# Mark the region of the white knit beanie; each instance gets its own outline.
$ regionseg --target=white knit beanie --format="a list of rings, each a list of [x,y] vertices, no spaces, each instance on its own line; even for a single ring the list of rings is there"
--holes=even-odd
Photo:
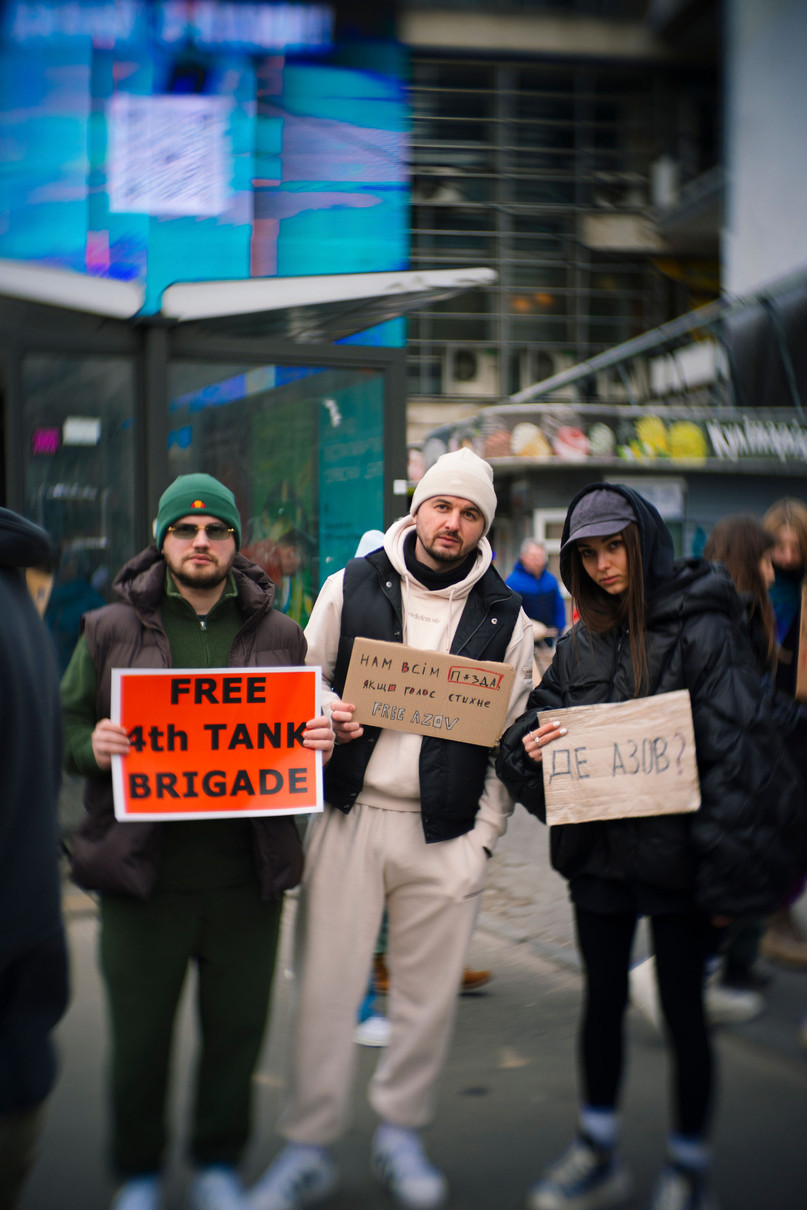
[[[436,496],[452,496],[468,500],[478,507],[484,516],[486,534],[490,528],[495,514],[497,500],[493,485],[493,472],[489,463],[466,447],[458,450],[441,455],[427,471],[416,486],[409,513],[414,516],[423,501]]]

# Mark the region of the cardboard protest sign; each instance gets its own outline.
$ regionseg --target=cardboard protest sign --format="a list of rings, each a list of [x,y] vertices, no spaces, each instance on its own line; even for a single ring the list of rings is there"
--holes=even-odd
[[[807,586],[802,591],[797,661],[795,698],[800,701],[807,701]]]
[[[515,672],[511,665],[490,661],[475,661],[455,655],[429,652],[395,643],[356,638],[341,699],[356,706],[355,720],[361,723],[491,747],[498,742],[503,731]]]
[[[544,748],[542,763],[548,825],[697,811],[701,803],[689,691],[681,690],[626,702],[602,704],[539,712],[539,723],[557,719],[568,733]]]
[[[323,810],[322,754],[303,746],[302,734],[306,721],[319,715],[320,668],[286,667],[278,668],[222,669],[112,670],[112,719],[127,728],[132,747],[126,757],[113,757],[112,768],[115,814],[120,820],[171,820],[312,813]]]

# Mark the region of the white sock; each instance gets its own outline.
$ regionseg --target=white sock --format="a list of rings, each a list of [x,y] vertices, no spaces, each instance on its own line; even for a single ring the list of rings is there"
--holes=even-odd
[[[387,1122],[381,1122],[378,1127],[376,1133],[376,1138],[380,1141],[392,1144],[410,1139],[419,1139],[420,1135],[419,1131],[414,1128],[410,1128]]]
[[[667,1147],[669,1157],[676,1164],[683,1168],[700,1172],[705,1172],[709,1170],[711,1159],[711,1152],[706,1143],[699,1136],[685,1136],[678,1134],[674,1134],[669,1137]]]
[[[600,1147],[610,1149],[614,1148],[618,1140],[619,1130],[619,1120],[615,1109],[597,1108],[584,1105],[580,1107],[579,1116],[580,1128],[583,1134]]]

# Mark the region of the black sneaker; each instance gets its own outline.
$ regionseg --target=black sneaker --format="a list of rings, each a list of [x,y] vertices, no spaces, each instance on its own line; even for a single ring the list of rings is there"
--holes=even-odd
[[[579,1135],[571,1145],[547,1171],[541,1179],[528,1193],[527,1210],[608,1210],[619,1205],[631,1196],[632,1182],[628,1173],[617,1159],[612,1148],[601,1148],[585,1137]]]

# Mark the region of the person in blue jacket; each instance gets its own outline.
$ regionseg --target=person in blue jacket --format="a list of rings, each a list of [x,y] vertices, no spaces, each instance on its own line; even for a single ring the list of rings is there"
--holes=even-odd
[[[506,582],[507,586],[520,595],[525,612],[529,618],[540,623],[549,630],[561,634],[566,627],[566,610],[564,600],[557,580],[547,568],[547,554],[545,548],[533,538],[526,538],[522,544],[519,558]]]

